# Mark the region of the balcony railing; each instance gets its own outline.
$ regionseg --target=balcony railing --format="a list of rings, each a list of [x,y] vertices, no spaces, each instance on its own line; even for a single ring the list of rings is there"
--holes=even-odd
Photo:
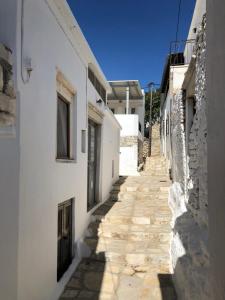
[[[195,43],[195,39],[190,39],[192,40],[188,40],[174,41],[170,43],[170,66],[177,65],[189,64],[194,51]]]

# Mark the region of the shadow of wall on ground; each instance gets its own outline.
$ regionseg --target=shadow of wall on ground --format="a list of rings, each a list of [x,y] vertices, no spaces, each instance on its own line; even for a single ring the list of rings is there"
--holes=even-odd
[[[97,300],[105,294],[102,290],[103,283],[106,270],[107,259],[105,253],[106,252],[98,252],[97,249],[99,239],[98,234],[101,221],[108,213],[112,208],[116,202],[119,202],[118,197],[119,191],[119,187],[126,181],[127,177],[121,177],[115,185],[118,186],[118,191],[115,191],[109,198],[109,199],[97,208],[92,215],[93,220],[90,223],[87,232],[88,233],[85,242],[88,247],[90,251],[90,256],[82,259],[65,288],[60,300],[76,299],[83,300],[91,299],[92,300]]]

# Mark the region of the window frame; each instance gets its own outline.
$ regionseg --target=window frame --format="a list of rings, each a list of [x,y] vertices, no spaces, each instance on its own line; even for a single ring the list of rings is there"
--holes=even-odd
[[[73,160],[71,154],[71,116],[71,102],[66,99],[58,92],[57,93],[57,131],[56,138],[57,136],[56,151],[56,160],[59,161],[69,161]],[[68,114],[66,122],[67,124],[67,156],[62,156],[62,157],[58,155],[58,116],[58,109],[59,101],[60,101],[64,102],[67,106],[68,110]]]
[[[74,218],[73,220],[74,212],[74,198],[70,199],[58,204],[57,215],[57,283],[58,281],[59,283],[63,276],[68,270],[71,265],[75,255],[73,247],[73,244],[75,240],[74,233]],[[68,235],[69,241],[69,245],[68,249],[69,251],[67,259],[69,260],[63,265],[61,265],[62,259],[61,255],[65,253],[61,251],[63,247],[62,243],[58,243],[63,240],[63,236],[65,236],[65,232],[67,237]],[[69,223],[70,224],[66,224],[67,221],[66,216],[70,216]],[[69,206],[69,214],[70,215],[66,214],[66,210]],[[59,221],[59,214],[60,210],[62,212],[61,214],[61,218]],[[65,228],[68,228],[69,232],[66,232]],[[58,231],[60,227],[61,231]]]

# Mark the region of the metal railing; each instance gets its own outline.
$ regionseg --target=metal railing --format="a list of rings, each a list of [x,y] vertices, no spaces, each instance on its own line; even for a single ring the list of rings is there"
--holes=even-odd
[[[195,39],[189,39],[191,40],[172,41],[170,44],[170,66],[177,65],[189,64],[194,51],[195,51]]]

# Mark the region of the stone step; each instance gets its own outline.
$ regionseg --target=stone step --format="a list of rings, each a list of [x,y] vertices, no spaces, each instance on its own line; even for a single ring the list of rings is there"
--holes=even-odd
[[[162,180],[152,180],[152,182],[148,182],[145,184],[139,185],[139,188],[138,186],[134,192],[134,186],[133,188],[122,186],[122,188],[116,187],[115,188],[113,187],[111,191],[117,192],[134,193],[147,193],[151,194],[153,193],[157,194],[160,192],[167,191],[168,193],[169,189],[169,182],[166,182]]]
[[[141,201],[142,201],[146,202],[142,204],[144,204],[152,206],[168,206],[168,193],[153,194],[155,193],[149,194],[144,193],[136,194],[131,194],[120,192],[116,192],[112,191],[110,194],[110,200],[113,201],[132,201],[136,200],[141,206]]]
[[[132,266],[136,267],[149,268],[149,264],[153,267],[162,268],[162,266],[167,269],[169,268],[169,255],[165,254],[166,255],[158,254],[153,254],[133,253],[129,253],[107,252],[101,252],[97,253],[93,252],[90,257],[92,259],[98,260],[103,262],[107,262],[106,261],[110,262],[127,266]]]
[[[168,224],[160,224],[150,226],[142,224],[131,224],[117,223],[113,224],[110,222],[106,221],[102,223],[94,222],[89,225],[88,230],[88,237],[96,239],[103,238],[116,239],[128,241],[133,241],[161,242],[168,242],[170,238],[170,228]]]
[[[102,221],[102,222],[111,224],[116,225],[124,224],[137,225],[149,225],[147,224],[156,225],[167,225],[171,220],[171,215],[169,214],[164,216],[159,215],[159,216],[154,215],[150,217],[139,217],[119,216],[107,216],[99,215],[95,216],[95,220]]]
[[[104,252],[113,252],[125,254],[128,253],[137,253],[157,255],[166,255],[166,257],[169,253],[168,246],[169,242],[167,241],[163,241],[163,243],[159,243],[157,240],[155,241],[146,240],[136,241],[120,239],[113,239],[105,237],[100,237],[98,238],[86,238],[85,241],[86,245],[92,250],[93,250],[97,253]]]

